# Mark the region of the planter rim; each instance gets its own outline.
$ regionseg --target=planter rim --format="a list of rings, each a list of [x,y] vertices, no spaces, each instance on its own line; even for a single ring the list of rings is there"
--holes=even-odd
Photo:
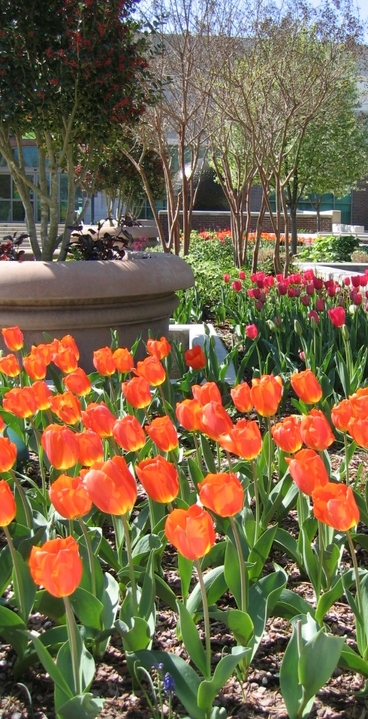
[[[120,261],[108,260],[89,261],[47,262],[25,261],[20,263],[14,262],[0,262],[0,303],[9,299],[9,290],[10,286],[12,303],[27,301],[68,299],[95,300],[103,297],[105,302],[110,298],[127,297],[160,296],[193,286],[194,278],[192,270],[185,260],[175,255],[160,253],[154,253],[146,259],[132,259]]]

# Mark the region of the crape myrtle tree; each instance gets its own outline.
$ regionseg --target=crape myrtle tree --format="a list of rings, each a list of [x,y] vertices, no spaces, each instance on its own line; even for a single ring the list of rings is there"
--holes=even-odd
[[[248,29],[246,51],[239,61],[223,65],[223,81],[230,89],[224,110],[230,120],[239,124],[251,139],[258,174],[276,238],[274,253],[274,265],[276,273],[282,270],[280,254],[281,230],[284,225],[286,259],[284,271],[288,270],[289,246],[289,219],[285,196],[285,187],[297,170],[302,142],[308,127],[318,113],[327,112],[335,97],[335,87],[346,72],[347,66],[357,49],[356,41],[359,36],[359,25],[351,15],[349,3],[339,3],[340,12],[335,4],[326,2],[318,10],[303,3],[287,6],[265,13],[258,2]],[[270,196],[273,191],[277,210],[272,212]]]
[[[86,173],[95,173],[101,148],[108,145],[111,131],[130,125],[139,118],[151,97],[147,87],[149,40],[132,15],[136,0],[0,0],[0,151],[5,159],[24,206],[27,226],[35,259],[52,260],[55,248],[60,244],[60,259],[64,259],[71,226],[74,220],[76,188],[85,181]],[[39,153],[39,182],[35,185],[28,176],[22,149],[22,137],[33,137]],[[59,233],[58,185],[60,172],[66,173],[68,180],[67,209],[63,231]],[[41,247],[37,241],[32,198],[39,203],[41,224]]]
[[[164,89],[160,101],[146,110],[138,129],[138,142],[148,147],[154,143],[162,162],[166,188],[168,232],[166,237],[157,212],[155,216],[164,250],[186,255],[189,249],[192,214],[201,174],[208,148],[208,124],[211,101],[211,89],[216,76],[214,69],[214,49],[225,42],[229,53],[233,39],[221,32],[228,17],[227,2],[217,3],[212,0],[153,0],[149,5],[148,12],[153,13],[161,22],[156,32],[156,40],[161,50],[160,54],[155,56],[154,69],[157,79]],[[217,63],[221,62],[217,53]]]

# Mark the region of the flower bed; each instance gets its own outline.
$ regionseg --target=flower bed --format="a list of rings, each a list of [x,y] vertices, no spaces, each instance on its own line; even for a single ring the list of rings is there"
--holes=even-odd
[[[203,719],[227,716],[221,697],[224,684],[247,681],[271,618],[289,622],[289,639],[279,665],[280,687],[289,717],[307,716],[317,693],[338,667],[368,678],[368,629],[365,622],[367,570],[358,564],[357,549],[366,547],[367,501],[361,469],[351,471],[359,447],[367,447],[367,389],[356,387],[356,367],[349,361],[344,309],[340,306],[330,318],[342,338],[346,395],[341,396],[319,368],[284,374],[255,373],[251,383],[241,382],[231,389],[225,381],[226,363],[219,366],[210,340],[205,353],[199,345],[182,353],[165,339],[147,341],[147,358],[137,361],[132,350],[116,345],[93,352],[94,372],[88,376],[78,365],[78,348],[70,335],[24,351],[22,334],[17,327],[2,331],[9,353],[1,358],[3,434],[0,438],[2,468],[0,518],[6,541],[1,550],[0,571],[3,601],[0,607],[0,636],[15,649],[14,678],[20,683],[28,669],[41,663],[54,684],[55,717],[98,716],[104,699],[91,690],[96,669],[119,636],[122,658],[136,683],[144,687],[150,702],[156,690],[157,711]],[[342,636],[344,631],[325,622],[341,600],[350,608],[355,626],[354,643]],[[174,616],[181,653],[162,650],[162,609],[168,623]],[[294,588],[291,566],[297,567],[310,588],[303,598]],[[21,467],[28,450],[40,463],[36,478]],[[332,446],[341,446],[341,465],[331,466],[329,451]],[[175,354],[181,377],[170,383],[171,354]],[[218,628],[226,637],[226,647],[215,651]],[[300,531],[288,531],[295,521]],[[36,619],[45,616],[42,629]]]

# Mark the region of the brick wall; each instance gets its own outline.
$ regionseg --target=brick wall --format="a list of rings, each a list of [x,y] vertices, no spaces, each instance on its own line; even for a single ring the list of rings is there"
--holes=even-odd
[[[192,228],[200,231],[212,229],[216,230],[230,229],[230,212],[218,212],[194,211],[192,219]],[[304,213],[297,216],[297,223],[298,229],[313,233],[316,232],[316,215],[312,213]],[[332,232],[332,216],[325,215],[321,217],[321,232]],[[168,231],[167,222],[167,211],[162,209],[159,213],[160,220],[167,236]],[[263,224],[263,230],[266,232],[272,232],[272,227],[270,217],[266,215]],[[251,229],[255,231],[258,213],[252,213],[252,218]]]
[[[352,204],[351,211],[352,220],[352,224],[357,225],[363,225],[367,231],[368,227],[368,192],[367,181],[360,184],[357,189],[352,191],[352,196],[351,200]]]

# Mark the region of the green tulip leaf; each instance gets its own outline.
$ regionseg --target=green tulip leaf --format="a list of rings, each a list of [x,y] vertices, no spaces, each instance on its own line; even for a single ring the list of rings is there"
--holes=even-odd
[[[302,597],[291,590],[287,589],[283,589],[273,609],[273,613],[276,615],[290,620],[297,615],[310,613],[313,617],[315,613],[314,608],[305,600]]]
[[[55,685],[55,692],[57,687],[69,700],[73,697],[73,693],[68,683],[67,678],[65,678],[63,673],[56,664],[48,651],[37,636],[29,632],[29,636],[35,647],[38,657],[46,671],[50,676]]]
[[[191,666],[183,659],[177,655],[162,651],[138,651],[127,656],[128,662],[132,665],[136,663],[137,667],[142,666],[149,672],[154,664],[162,664],[164,673],[169,673],[174,680],[175,688],[175,693],[182,704],[192,719],[206,719],[206,713],[198,706],[197,699],[197,693],[200,682],[200,678]]]
[[[342,648],[341,654],[338,662],[338,666],[344,669],[347,669],[353,672],[359,673],[366,678],[368,678],[368,663],[348,645],[344,644]]]
[[[200,444],[204,461],[207,469],[208,473],[216,473],[217,471],[214,458],[213,452],[211,447],[206,437],[202,433],[200,436]]]
[[[241,607],[241,585],[239,561],[237,550],[232,542],[228,540],[225,553],[224,574],[227,586],[233,595],[238,607]],[[244,571],[247,571],[244,565]]]
[[[48,650],[52,657],[56,655],[60,648],[68,639],[66,625],[53,627],[39,635],[39,640]],[[23,656],[24,657],[17,658],[14,668],[14,676],[16,680],[20,679],[24,671],[38,662],[38,657],[33,645],[31,642],[27,648]]]
[[[74,611],[80,622],[86,626],[91,627],[98,630],[101,629],[101,624],[100,619],[103,607],[103,603],[90,592],[85,589],[78,587],[70,597],[70,601]]]
[[[178,552],[178,570],[181,582],[181,593],[184,598],[187,597],[192,577],[193,567],[193,561],[186,558]]]
[[[2,596],[5,591],[10,583],[11,579],[13,564],[8,544],[1,549],[0,554],[0,596]]]
[[[201,682],[198,688],[197,700],[199,708],[208,711],[212,706],[213,702],[217,695],[231,675],[240,661],[251,654],[251,649],[237,646],[233,648],[232,653],[222,657],[216,666],[214,673],[211,680],[205,680]]]
[[[26,625],[20,617],[14,612],[6,607],[0,605],[0,636],[13,647],[18,657],[22,658],[26,650],[29,637]]]
[[[207,673],[206,654],[199,636],[197,628],[190,613],[186,607],[182,602],[178,601],[177,604],[179,611],[181,633],[185,647],[190,657],[193,662],[205,677]]]
[[[228,588],[224,574],[224,566],[220,566],[206,572],[203,578],[208,602],[209,605],[213,604],[225,593]],[[202,599],[200,586],[197,584],[189,596],[186,606],[191,615],[192,616],[198,612],[202,605]]]
[[[129,652],[133,652],[145,649],[147,649],[151,642],[152,641],[151,630],[150,626],[146,620],[139,617],[132,617],[131,622],[132,626],[129,627],[125,622],[119,619],[115,621],[114,625],[120,635],[121,635],[125,651]]]
[[[338,663],[345,640],[343,637],[338,637],[326,634],[322,628],[314,637],[305,643],[302,649],[298,667],[299,680],[305,691],[305,699],[308,700],[314,697],[331,676]]]
[[[73,716],[73,719],[93,719],[99,715],[103,708],[104,704],[104,700],[99,698],[94,697],[92,693],[86,693],[74,697],[61,706],[57,706],[57,713],[58,719],[69,719]]]
[[[88,691],[92,683],[95,672],[95,662],[91,654],[85,647],[81,637],[79,631],[76,631],[77,656],[76,661],[78,673],[79,689],[80,692]],[[56,661],[56,665],[66,680],[69,687],[74,687],[73,695],[76,695],[75,681],[73,671],[73,660],[71,650],[70,642],[66,641],[61,647],[57,655]],[[62,687],[56,685],[55,690],[55,707],[65,702],[63,698],[65,693]]]
[[[253,563],[253,566],[249,568],[248,575],[250,581],[253,581],[259,577],[270,552],[277,530],[277,525],[271,527],[264,532],[251,550],[248,559],[249,563]]]
[[[23,558],[21,554],[17,551],[15,551],[17,564],[17,573],[13,567],[13,583],[15,596],[21,617],[26,622],[33,607],[36,594],[36,586],[32,579],[28,563]]]

